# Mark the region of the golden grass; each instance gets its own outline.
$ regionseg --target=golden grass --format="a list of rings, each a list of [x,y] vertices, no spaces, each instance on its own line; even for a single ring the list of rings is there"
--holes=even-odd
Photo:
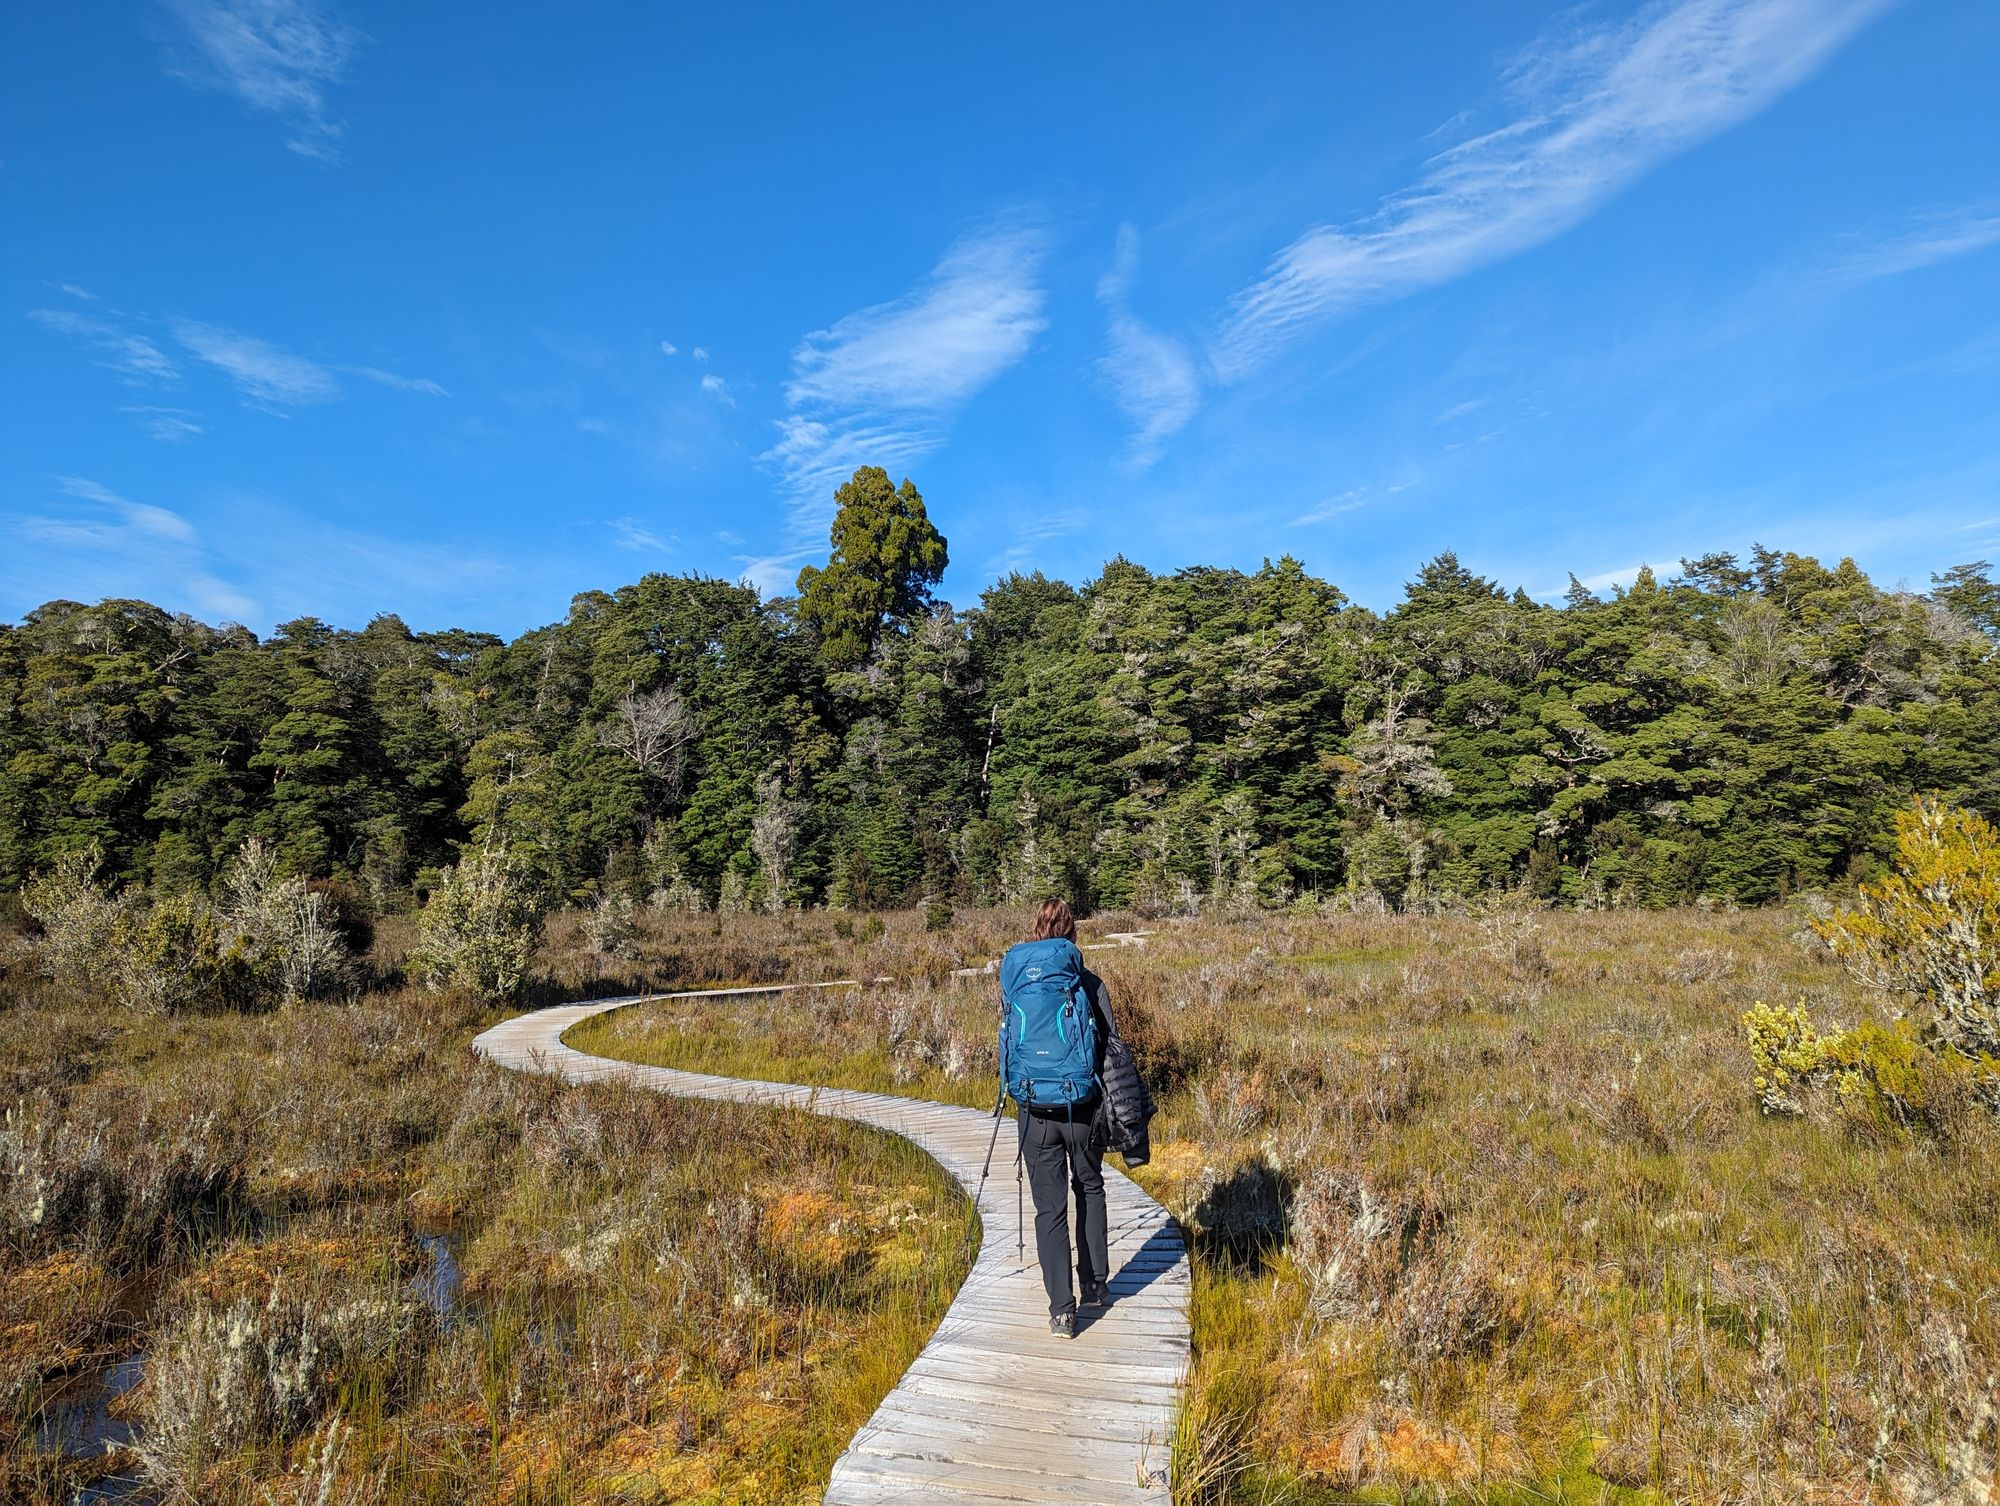
[[[1860,1122],[1828,1102],[1797,1122],[1758,1115],[1738,1021],[1753,1000],[1807,997],[1816,1016],[1847,1024],[1884,1013],[1777,911],[1546,914],[1509,908],[1480,916],[1270,917],[1170,925],[1143,950],[1093,953],[1162,1102],[1154,1164],[1137,1175],[1190,1226],[1197,1258],[1197,1368],[1180,1453],[1192,1496],[1246,1500],[1973,1500],[1993,1486],[2000,1319],[2000,1141],[1985,1117],[1919,1135]],[[571,1037],[581,1048],[679,1066],[983,1103],[992,1092],[992,980],[945,981],[936,967],[863,990],[640,1006],[590,1023]],[[936,941],[902,932],[920,961]],[[979,960],[969,937],[948,954]]]

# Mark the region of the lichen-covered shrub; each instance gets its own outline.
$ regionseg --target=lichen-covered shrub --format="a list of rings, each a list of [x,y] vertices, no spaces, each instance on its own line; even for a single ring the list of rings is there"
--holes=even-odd
[[[618,888],[607,888],[583,919],[582,928],[588,950],[594,955],[628,959],[636,955],[636,908],[629,894]]]
[[[299,1438],[319,1427],[344,1387],[362,1379],[393,1392],[412,1377],[435,1335],[435,1316],[406,1291],[354,1282],[344,1289],[288,1282],[280,1271],[265,1295],[241,1294],[219,1300],[198,1289],[190,1291],[148,1363],[138,1455],[147,1476],[173,1499],[199,1499],[203,1476],[214,1463],[255,1440]]]
[[[259,961],[240,935],[230,934],[211,904],[200,894],[186,892],[164,896],[142,910],[127,910],[114,928],[117,991],[123,1003],[162,1015],[216,1010],[253,1003],[262,993]]]
[[[260,994],[274,993],[288,1003],[340,995],[354,983],[354,969],[333,899],[328,894],[312,889],[302,875],[279,875],[275,853],[254,837],[242,846],[225,879],[227,902],[224,914],[234,943],[249,956]]]
[[[10,1107],[0,1121],[0,1242],[16,1257],[33,1258],[69,1248],[88,1251],[114,1268],[135,1265],[154,1253],[203,1211],[218,1208],[240,1196],[243,1180],[238,1130],[225,1108],[190,1114],[166,1093],[150,1094],[114,1114],[75,1115],[47,1096]]]
[[[1454,1237],[1444,1210],[1429,1187],[1421,1186],[1396,1194],[1383,1194],[1364,1178],[1342,1168],[1321,1167],[1301,1179],[1291,1205],[1290,1252],[1294,1264],[1307,1285],[1309,1311],[1322,1322],[1381,1321],[1393,1352],[1413,1371],[1421,1372],[1438,1363],[1480,1353],[1502,1332],[1510,1316],[1499,1263],[1486,1249]]]
[[[1802,1090],[1825,1076],[1828,1069],[1827,1040],[1814,1029],[1803,1003],[1788,1006],[1772,1006],[1759,1001],[1741,1017],[1754,1067],[1753,1083],[1761,1110],[1767,1114],[1803,1114]]]
[[[41,970],[57,984],[81,992],[103,989],[112,973],[117,955],[113,937],[130,904],[121,896],[113,895],[95,880],[98,857],[94,852],[69,854],[22,887],[22,908],[42,930],[35,953]]]

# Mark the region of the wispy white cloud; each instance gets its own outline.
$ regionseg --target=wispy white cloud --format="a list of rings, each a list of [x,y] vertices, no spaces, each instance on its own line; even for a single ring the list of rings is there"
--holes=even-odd
[[[1680,572],[1681,566],[1677,559],[1670,561],[1641,562],[1576,578],[1577,582],[1593,593],[1599,593],[1616,588],[1630,588],[1642,570],[1650,570],[1658,582],[1663,583]],[[1556,600],[1562,598],[1570,588],[1566,581],[1563,586],[1536,592],[1535,597],[1541,600]]]
[[[701,391],[727,407],[734,408],[736,403],[728,382],[723,378],[713,373],[703,374],[699,384]]]
[[[45,308],[30,310],[27,317],[54,331],[75,338],[96,353],[97,363],[119,373],[129,384],[171,384],[180,378],[178,365],[150,339],[108,319],[71,310]]]
[[[1928,212],[1906,227],[1893,233],[1855,240],[1826,267],[1822,280],[1836,286],[1849,286],[1907,274],[1980,252],[2000,244],[2000,208],[1989,204]]]
[[[1513,118],[1432,158],[1420,179],[1359,222],[1315,226],[1278,254],[1262,277],[1234,299],[1212,356],[1224,379],[1239,378],[1266,360],[1304,326],[1364,304],[1404,295],[1547,241],[1573,226],[1655,166],[1759,112],[1808,77],[1892,0],[1657,0],[1628,21],[1545,37],[1508,71]]]
[[[33,590],[49,591],[52,575],[59,591],[85,596],[154,595],[172,602],[184,602],[202,612],[234,618],[254,612],[255,603],[211,572],[195,528],[181,514],[164,507],[131,500],[86,477],[52,477],[56,492],[71,501],[62,510],[8,519],[13,533],[22,543],[7,551],[8,564],[0,570],[0,587],[25,600]],[[61,569],[51,572],[49,560],[33,558],[37,543],[55,551]]]
[[[695,346],[691,353],[693,360],[699,363],[707,363],[710,358],[710,353],[705,347]]]
[[[1290,526],[1303,526],[1331,520],[1332,518],[1359,510],[1368,505],[1370,499],[1368,487],[1356,487],[1330,498],[1290,520]]]
[[[196,536],[192,526],[176,512],[159,506],[132,501],[87,478],[69,476],[53,477],[58,491],[71,497],[93,503],[117,516],[124,526],[155,539],[192,542]]]
[[[324,517],[253,494],[224,494],[205,498],[201,526],[174,509],[132,500],[87,477],[54,477],[52,503],[33,516],[0,516],[0,618],[60,595],[82,600],[131,596],[267,629],[274,623],[307,613],[326,614],[329,602],[342,602],[361,620],[374,611],[403,610],[418,599],[442,619],[492,601],[494,593],[519,581],[483,553],[475,535],[429,541],[400,532],[394,538],[327,522]]]
[[[1305,526],[1330,521],[1337,517],[1358,511],[1380,500],[1411,489],[1417,483],[1405,481],[1377,487],[1366,485],[1354,487],[1329,498],[1290,520],[1289,526]]]
[[[362,365],[345,367],[347,371],[375,383],[396,390],[421,395],[441,397],[450,395],[440,383],[428,378],[413,378],[380,368]]]
[[[220,326],[180,319],[173,323],[175,338],[193,355],[226,374],[253,405],[274,412],[328,402],[342,395],[333,370],[267,341]]]
[[[153,439],[168,443],[186,443],[200,436],[206,430],[196,420],[197,415],[182,409],[153,406],[128,405],[121,408],[121,412],[134,416],[141,430]]]
[[[671,535],[663,536],[656,534],[633,517],[619,517],[607,525],[617,538],[619,548],[637,552],[660,553],[671,552],[678,543],[678,537]]]
[[[1443,411],[1431,420],[1432,426],[1440,426],[1469,415],[1487,406],[1490,401],[1489,397],[1480,397],[1461,402]]]
[[[941,410],[963,402],[1023,356],[1044,327],[1042,291],[1036,278],[1045,248],[1043,235],[1031,229],[1005,228],[963,240],[949,250],[922,286],[900,299],[849,314],[828,329],[808,334],[793,355],[794,376],[785,389],[794,407],[815,407]]]
[[[784,389],[792,412],[778,421],[779,439],[761,458],[777,470],[794,503],[793,532],[810,535],[826,520],[832,489],[861,463],[903,470],[938,447],[947,418],[1026,354],[1045,325],[1039,273],[1047,242],[1038,229],[1004,225],[966,237],[951,247],[923,283],[899,299],[860,310],[805,338],[793,353],[793,376]]]
[[[739,555],[734,558],[740,566],[739,579],[755,587],[764,598],[792,595],[795,590],[797,574],[804,564],[822,555],[825,545],[820,543],[769,555],[757,556]]]
[[[88,311],[43,307],[27,311],[30,319],[85,346],[99,364],[117,372],[130,385],[176,386],[182,382],[183,368],[153,337],[164,328],[187,353],[228,377],[253,406],[275,413],[331,401],[342,396],[339,375],[345,373],[400,392],[441,398],[450,395],[440,383],[426,377],[412,377],[373,365],[331,365],[300,356],[274,343],[221,325],[184,318],[171,319],[109,307],[85,290],[63,283],[64,290],[92,304]],[[141,426],[156,438],[181,442],[203,432],[184,410],[135,406],[122,409],[146,419]]]
[[[859,465],[874,464],[892,472],[905,472],[938,447],[942,431],[918,415],[843,415],[824,420],[796,414],[778,420],[779,440],[758,458],[776,468],[794,504],[793,527],[799,533],[814,533],[830,514],[832,493]]]
[[[1019,518],[1008,529],[1009,546],[988,560],[986,570],[989,575],[998,576],[1030,563],[1043,553],[1042,546],[1055,539],[1073,535],[1081,530],[1085,519],[1074,511]]]
[[[662,340],[659,344],[660,353],[665,356],[672,357],[678,354],[678,348],[672,341]]]
[[[339,141],[346,127],[330,108],[327,94],[344,76],[364,37],[314,0],[162,0],[182,28],[188,47],[174,49],[169,58],[170,72],[192,86],[231,93],[252,109],[281,118],[289,132],[287,146],[298,154],[332,163],[340,160]]]
[[[1166,441],[1193,419],[1201,403],[1201,378],[1194,356],[1185,343],[1147,324],[1131,312],[1127,302],[1137,267],[1138,233],[1128,224],[1120,229],[1114,264],[1099,282],[1098,294],[1108,320],[1108,350],[1098,363],[1119,405],[1135,426],[1130,457],[1139,468],[1153,464]]]

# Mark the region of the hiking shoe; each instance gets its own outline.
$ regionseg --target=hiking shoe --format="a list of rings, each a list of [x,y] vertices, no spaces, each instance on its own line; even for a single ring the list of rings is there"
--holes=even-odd
[[[1076,1332],[1076,1315],[1072,1311],[1053,1315],[1050,1320],[1051,1335],[1066,1339],[1074,1339]]]
[[[1084,1288],[1080,1303],[1080,1307],[1099,1310],[1109,1306],[1109,1296],[1107,1288],[1102,1282]]]

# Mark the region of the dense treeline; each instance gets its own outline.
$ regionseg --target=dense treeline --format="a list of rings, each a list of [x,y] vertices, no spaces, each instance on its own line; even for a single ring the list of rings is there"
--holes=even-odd
[[[1160,576],[1119,558],[1083,587],[1017,573],[959,612],[930,598],[946,554],[914,488],[866,470],[841,491],[832,558],[786,600],[714,578],[652,575],[617,591],[580,594],[564,620],[509,641],[474,631],[414,633],[393,615],[348,632],[305,617],[262,639],[133,601],[51,602],[0,628],[0,888],[72,851],[96,849],[108,878],[169,888],[210,884],[249,835],[262,837],[288,872],[343,880],[393,905],[469,845],[505,844],[556,900],[616,888],[666,904],[886,904],[1028,896],[1052,888],[1141,907],[1279,903],[1297,895],[1376,892],[1393,903],[1509,885],[1572,901],[1764,900],[1865,868],[1887,841],[1890,810],[1917,789],[2000,814],[2000,593],[1982,562],[1938,575],[1928,596],[1878,589],[1855,566],[1758,548],[1747,562],[1713,554],[1600,598],[1576,585],[1560,608],[1500,589],[1445,554],[1421,567],[1392,612],[1371,612],[1287,558],[1252,573],[1198,567]]]

